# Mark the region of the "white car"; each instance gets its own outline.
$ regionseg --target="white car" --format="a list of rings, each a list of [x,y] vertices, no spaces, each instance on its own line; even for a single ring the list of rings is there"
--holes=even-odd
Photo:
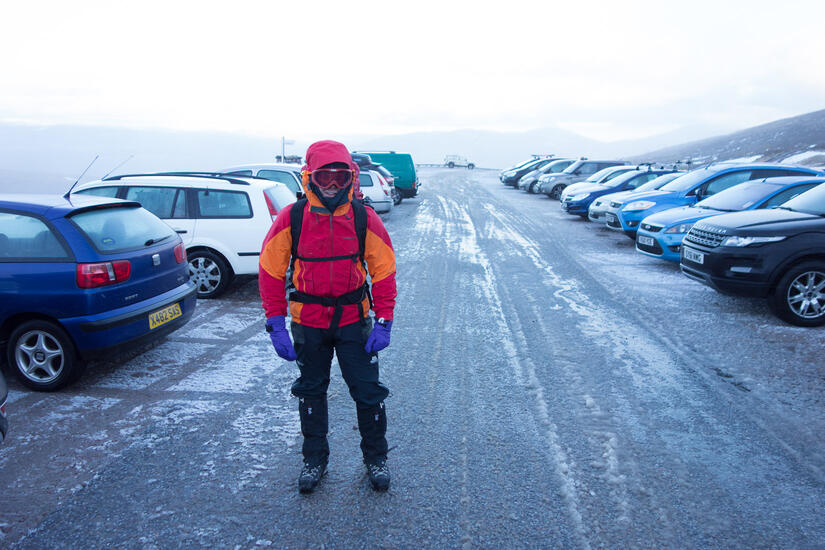
[[[444,166],[449,168],[453,168],[457,166],[465,166],[469,169],[475,169],[475,164],[471,162],[465,157],[458,155],[446,155],[444,161]]]
[[[260,164],[250,164],[234,166],[220,170],[220,172],[228,175],[249,176],[253,176],[263,178],[282,183],[295,193],[303,192],[301,182],[301,171],[302,165],[298,164],[272,163],[262,163]]]
[[[393,207],[393,200],[391,193],[390,186],[379,172],[372,170],[360,172],[359,181],[360,189],[364,197],[364,202],[372,206],[376,213],[389,213]]]
[[[134,200],[163,220],[179,234],[186,247],[190,278],[197,286],[198,298],[213,298],[223,293],[235,275],[257,274],[260,251],[264,239],[279,210],[296,201],[296,194],[285,185],[268,179],[193,172],[120,175],[78,185],[72,194],[90,194]]]

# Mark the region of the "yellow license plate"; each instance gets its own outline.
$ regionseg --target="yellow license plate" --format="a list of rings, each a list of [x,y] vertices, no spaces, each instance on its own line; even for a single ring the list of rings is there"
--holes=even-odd
[[[149,324],[151,330],[174,319],[182,315],[180,305],[177,303],[160,310],[149,314]]]

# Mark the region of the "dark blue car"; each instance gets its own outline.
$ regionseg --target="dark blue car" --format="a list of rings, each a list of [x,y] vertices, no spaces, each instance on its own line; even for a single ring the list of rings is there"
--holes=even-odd
[[[746,181],[783,176],[820,176],[824,173],[806,167],[764,163],[744,164],[718,163],[705,168],[692,171],[672,181],[658,190],[634,196],[632,201],[625,202],[618,211],[618,216],[608,220],[607,226],[622,231],[629,237],[635,240],[639,225],[644,218],[656,212],[682,206],[689,206],[720,191]]]
[[[637,169],[623,172],[613,178],[601,183],[581,182],[573,184],[564,189],[561,196],[561,207],[565,212],[587,218],[589,208],[593,201],[602,196],[614,193],[633,190],[662,175],[677,171],[673,169]]]
[[[59,389],[74,380],[82,372],[83,360],[126,345],[158,338],[185,324],[192,315],[195,305],[195,288],[189,281],[186,254],[180,238],[169,226],[135,202],[92,196],[66,198],[52,195],[0,195],[0,346],[5,352],[8,363],[23,384],[33,389],[49,391]]]

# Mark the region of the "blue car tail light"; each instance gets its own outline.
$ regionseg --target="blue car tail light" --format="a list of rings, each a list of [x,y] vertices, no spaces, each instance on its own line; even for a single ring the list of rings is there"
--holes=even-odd
[[[78,287],[87,289],[100,287],[127,281],[131,275],[131,263],[127,260],[117,260],[112,262],[86,263],[77,264],[77,274],[76,278]]]

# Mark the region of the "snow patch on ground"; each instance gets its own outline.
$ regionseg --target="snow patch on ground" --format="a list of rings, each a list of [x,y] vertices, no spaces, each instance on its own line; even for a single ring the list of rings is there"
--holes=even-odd
[[[166,341],[161,345],[151,350],[141,354],[125,363],[112,367],[110,371],[102,375],[92,383],[96,387],[131,389],[141,389],[169,376],[169,369],[179,370],[188,366],[195,358],[215,347],[203,344],[191,345],[172,341]],[[89,376],[87,382],[91,384],[93,376]]]
[[[214,339],[229,339],[237,333],[253,325],[262,323],[262,310],[258,308],[246,308],[230,313],[222,314],[198,324],[189,323],[175,334],[176,339],[180,337]]]
[[[234,347],[192,373],[170,389],[176,391],[244,393],[269,382],[274,378],[280,378],[285,371],[289,370],[284,361],[274,353],[268,336],[262,330],[260,334],[245,342]]]

